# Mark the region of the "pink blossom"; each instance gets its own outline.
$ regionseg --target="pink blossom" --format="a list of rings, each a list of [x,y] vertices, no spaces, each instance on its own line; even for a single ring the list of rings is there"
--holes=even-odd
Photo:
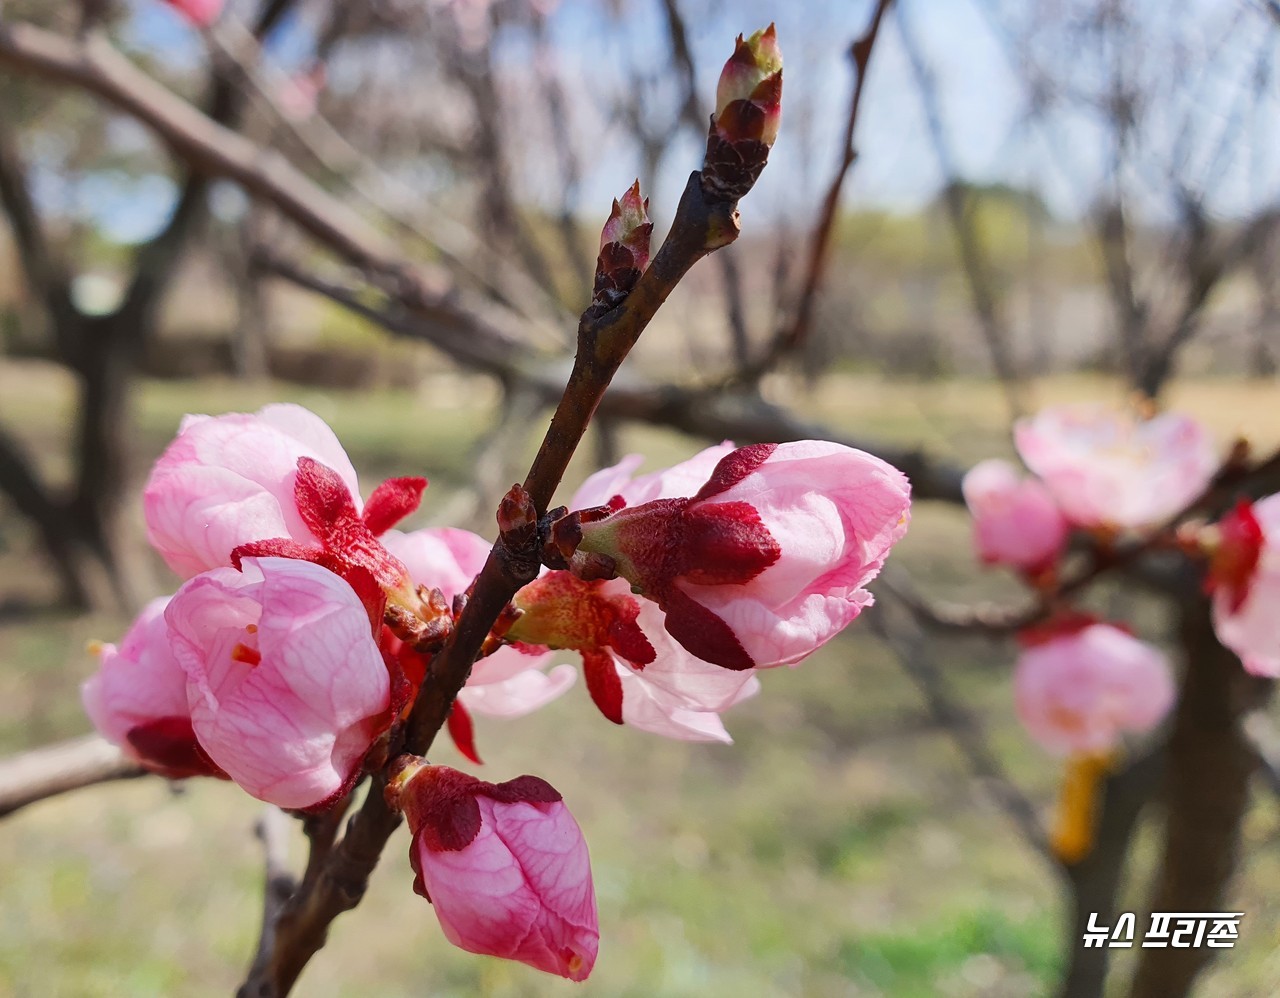
[[[594,965],[599,943],[598,919],[588,853],[581,831],[556,790],[537,777],[525,776],[499,784],[485,783],[450,768],[412,763],[388,786],[388,799],[405,813],[413,838],[410,848],[416,891],[431,901],[444,932],[451,943],[470,952],[514,960],[577,981],[586,980]]]
[[[172,7],[180,13],[193,24],[199,27],[207,27],[213,24],[221,13],[223,6],[223,0],[164,0]]]
[[[477,661],[459,698],[469,711],[487,716],[513,718],[532,712],[562,695],[576,680],[576,672],[571,665],[559,665],[548,672],[542,671],[553,656],[544,649],[518,648],[507,646]],[[408,533],[388,531],[381,539],[386,548],[405,565],[414,583],[439,589],[450,602],[455,595],[465,592],[481,569],[490,551],[490,544],[472,532],[454,528],[428,528]]]
[[[1280,678],[1280,494],[1267,497],[1252,505],[1251,515],[1261,536],[1254,541],[1254,550],[1244,558],[1249,561],[1247,578],[1238,580],[1234,586],[1221,585],[1213,592],[1213,618],[1215,631],[1220,641],[1240,657],[1245,668],[1253,674]]]
[[[242,572],[219,568],[193,578],[177,592],[165,612],[173,650],[187,678],[187,696],[195,733],[210,758],[251,795],[287,809],[322,807],[350,788],[372,743],[390,725],[391,694],[389,670],[374,640],[367,610],[350,586],[327,569],[309,562],[276,558],[245,558]]]
[[[1032,737],[1047,750],[1060,754],[1104,752],[1115,747],[1122,732],[1145,733],[1161,722],[1173,704],[1175,692],[1171,670],[1162,652],[1113,625],[1081,621],[1036,637],[1036,642],[1025,648],[1018,660],[1014,682],[1018,716]]]
[[[909,485],[904,475],[876,457],[832,442],[802,442],[754,445],[725,454],[722,444],[667,472],[628,483],[616,468],[592,477],[587,486],[614,491],[633,504],[602,519],[583,520],[580,550],[613,558],[619,574],[664,610],[666,631],[696,657],[733,670],[797,663],[840,631],[873,599],[863,587],[878,573],[893,544],[905,534],[909,515]],[[717,457],[711,472],[696,491],[688,486]]]
[[[1209,483],[1218,465],[1217,451],[1205,427],[1189,417],[1169,412],[1144,421],[1127,412],[1098,404],[1076,404],[1047,408],[1034,417],[1020,421],[1015,428],[1015,441],[1022,460],[1044,482],[1069,520],[1079,526],[1140,529],[1156,525],[1186,507]]]
[[[186,676],[171,650],[164,613],[169,597],[152,600],[134,622],[119,645],[105,644],[99,650],[100,670],[81,686],[83,707],[99,733],[152,772],[174,779],[198,775],[222,775],[200,748],[194,733],[187,701]]]
[[[310,458],[331,469],[345,486],[357,511],[362,508],[355,471],[332,431],[320,418],[298,405],[280,404],[263,407],[256,415],[185,416],[178,435],[155,464],[144,491],[144,512],[149,540],[173,570],[185,578],[231,563],[231,552],[240,545],[276,538],[286,538],[305,546],[319,543],[298,510],[295,494],[299,458]]]
[[[1052,567],[1064,549],[1068,535],[1068,525],[1047,489],[1037,479],[1022,479],[1012,465],[1000,460],[987,460],[978,464],[967,473],[963,482],[964,497],[974,521],[974,542],[978,555],[985,563],[1008,565],[1034,573]]]

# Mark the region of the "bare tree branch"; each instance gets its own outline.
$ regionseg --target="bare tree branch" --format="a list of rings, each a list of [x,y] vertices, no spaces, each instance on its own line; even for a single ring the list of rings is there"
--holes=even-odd
[[[1009,331],[1002,315],[994,284],[990,262],[977,230],[973,213],[975,208],[957,171],[955,160],[943,123],[936,81],[926,64],[919,46],[902,10],[895,11],[898,30],[924,109],[934,153],[944,178],[944,197],[973,304],[994,370],[1003,387],[1011,418],[1015,418],[1025,411],[1021,374],[1015,361]]]
[[[855,132],[871,58],[884,16],[893,0],[876,0],[869,23],[863,34],[851,44],[848,54],[853,66],[853,86],[839,159],[810,236],[803,280],[794,301],[788,310],[790,316],[777,327],[771,341],[759,356],[732,374],[728,383],[750,384],[775,367],[779,361],[799,348],[808,335],[825,273],[845,180],[858,155],[855,143]]]
[[[96,735],[88,736],[36,749],[0,760],[0,817],[8,815],[30,804],[74,790],[106,782],[143,776],[147,773],[136,763],[124,757],[117,748]]]

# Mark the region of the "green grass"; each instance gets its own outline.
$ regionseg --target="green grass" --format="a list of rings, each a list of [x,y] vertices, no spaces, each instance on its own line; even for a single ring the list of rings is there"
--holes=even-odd
[[[462,954],[443,941],[429,906],[411,892],[404,833],[394,839],[360,908],[340,918],[297,991],[308,998],[570,994],[623,998],[889,995],[1025,995],[1051,993],[1060,960],[1062,907],[1053,878],[976,785],[949,738],[931,726],[916,690],[863,621],[802,666],[763,675],[764,693],[726,715],[735,746],[699,746],[667,741],[604,723],[580,687],[532,717],[512,722],[477,721],[486,779],[536,771],[563,791],[590,842],[601,911],[602,953],[591,982],[576,988],[524,968]],[[226,996],[240,979],[256,941],[261,861],[250,827],[261,806],[225,783],[196,782],[176,797],[158,780],[141,780],[81,792],[32,807],[0,825],[0,996]],[[333,423],[369,488],[384,474],[431,475],[428,510],[442,510],[469,476],[475,444],[491,423],[497,403],[482,383],[438,380],[421,391],[356,395],[230,384],[145,384],[137,397],[136,480],[171,435],[182,412],[253,408],[271,399],[309,404]],[[900,442],[919,440],[959,462],[1008,449],[1003,405],[989,384],[964,381],[922,386],[843,377],[804,400],[807,411],[847,433]],[[9,751],[84,732],[76,688],[92,668],[84,643],[118,636],[126,620],[54,616],[0,619],[0,750]],[[1241,943],[1221,957],[1201,988],[1205,995],[1267,995],[1280,987],[1275,928],[1280,916],[1280,806],[1261,793],[1245,830],[1249,849],[1231,901],[1248,913]],[[937,646],[955,691],[989,724],[994,749],[1037,803],[1047,808],[1054,796],[1058,767],[1028,742],[1012,718],[1007,645],[951,640]],[[931,591],[962,599],[1017,596],[1017,588],[999,575],[973,570],[962,514],[921,505],[895,559]],[[0,367],[3,416],[57,473],[70,385],[41,367]],[[1280,439],[1280,414],[1264,389],[1208,382],[1182,388],[1184,402],[1226,434],[1246,419],[1265,418],[1263,441]],[[0,599],[54,592],[32,545],[15,523],[0,529]],[[680,459],[699,446],[672,433],[636,428],[623,441],[660,462]],[[1044,400],[1115,394],[1107,382],[1066,378],[1040,387]],[[1149,866],[1157,844],[1148,833],[1138,846],[1139,862]],[[436,760],[461,765],[452,748],[440,747]],[[1131,904],[1142,904],[1142,884],[1133,884]]]

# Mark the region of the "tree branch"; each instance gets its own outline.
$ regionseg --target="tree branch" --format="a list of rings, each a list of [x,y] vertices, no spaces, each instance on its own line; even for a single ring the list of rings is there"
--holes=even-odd
[[[1020,373],[1012,352],[1011,338],[997,299],[990,262],[977,230],[965,188],[957,172],[955,161],[944,127],[936,83],[924,59],[902,9],[895,11],[898,30],[923,105],[934,152],[945,182],[943,194],[969,289],[972,303],[995,372],[1004,390],[1011,418],[1019,416],[1025,410]]]
[[[143,776],[147,773],[136,763],[125,758],[117,748],[96,735],[84,737],[35,749],[0,761],[0,817],[6,816],[30,804],[77,789],[106,782]]]
[[[893,0],[876,0],[869,23],[862,35],[851,44],[848,54],[853,66],[853,85],[840,155],[816,222],[810,236],[803,281],[789,312],[789,318],[778,326],[770,342],[760,355],[732,374],[726,384],[752,384],[775,367],[780,360],[800,348],[809,333],[825,272],[845,181],[858,156],[855,140],[855,132],[871,56],[878,38],[881,22]]]

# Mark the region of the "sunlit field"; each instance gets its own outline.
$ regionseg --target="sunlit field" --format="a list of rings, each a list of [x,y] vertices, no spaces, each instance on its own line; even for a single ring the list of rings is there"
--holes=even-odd
[[[863,619],[798,669],[767,672],[762,695],[725,715],[735,746],[678,744],[605,722],[580,685],[547,709],[515,722],[476,721],[485,779],[501,780],[532,771],[561,789],[591,845],[603,942],[592,980],[573,986],[519,965],[463,954],[446,943],[426,902],[412,893],[403,830],[388,849],[364,903],[334,923],[329,946],[306,969],[297,993],[307,996],[533,995],[654,996],[1019,996],[1046,993],[1061,967],[1062,912],[1053,873],[990,802],[945,733],[934,726],[913,684]],[[263,807],[230,785],[206,781],[175,789],[154,778],[96,788],[33,806],[0,824],[0,996],[228,995],[240,980],[257,942],[263,859],[251,826]],[[271,400],[300,401],[328,419],[354,459],[366,492],[386,475],[424,473],[433,481],[414,526],[450,519],[498,400],[485,383],[439,375],[418,390],[354,394],[215,381],[144,383],[135,404],[137,486],[186,411],[246,410]],[[0,520],[0,750],[7,753],[86,732],[77,686],[93,669],[85,642],[118,638],[126,619],[26,612],[49,604],[56,587],[19,524]],[[888,383],[869,377],[831,376],[812,394],[780,378],[766,390],[843,433],[895,443],[919,443],[957,464],[1011,451],[1002,396],[987,382]],[[1246,826],[1245,860],[1229,903],[1245,913],[1238,947],[1221,953],[1197,993],[1234,997],[1280,994],[1280,807],[1274,795],[1258,793]],[[1031,743],[1014,720],[1009,679],[1012,648],[980,639],[938,641],[950,684],[987,726],[997,755],[1048,816],[1056,790],[1058,766]],[[982,576],[970,562],[963,511],[920,504],[893,561],[926,591],[958,600],[1015,596],[1018,589],[998,574]],[[42,364],[0,365],[0,410],[34,453],[60,456],[72,385]],[[1280,439],[1280,410],[1271,384],[1193,381],[1176,384],[1168,401],[1208,422],[1224,440],[1247,425],[1261,448]],[[627,429],[622,443],[659,465],[688,455],[703,444],[651,429]],[[1113,382],[1077,377],[1037,385],[1039,402],[1119,395]],[[1148,870],[1157,845],[1149,834],[1138,836],[1136,873]],[[466,767],[452,747],[441,742],[432,760]],[[574,465],[577,479],[588,473],[589,446]],[[157,563],[156,594],[174,585]]]

